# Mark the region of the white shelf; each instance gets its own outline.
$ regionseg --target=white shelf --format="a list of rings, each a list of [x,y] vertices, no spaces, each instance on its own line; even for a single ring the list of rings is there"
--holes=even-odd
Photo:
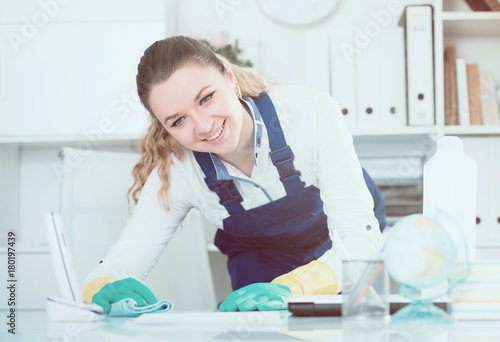
[[[135,141],[139,140],[142,136],[135,134],[131,134],[129,135],[114,135],[104,136],[102,140],[97,141],[93,141],[88,138],[84,136],[75,136],[71,135],[65,136],[56,136],[58,135],[50,136],[0,136],[0,144],[14,144],[39,143],[43,144],[48,143],[71,143],[88,142],[94,145],[98,145],[102,143],[111,142],[131,141]]]
[[[365,130],[355,129],[351,130],[351,134],[354,136],[393,136],[416,135],[422,135],[431,134],[435,130],[435,126],[427,126],[417,127],[405,126],[405,127],[389,129],[373,131],[369,130]]]
[[[500,135],[500,126],[472,126],[468,127],[456,126],[445,126],[444,128],[439,126],[429,126],[415,127],[407,126],[405,127],[375,131],[355,129],[351,131],[352,136],[356,137],[371,136],[394,136],[419,135],[436,134],[440,129],[444,129],[446,135],[456,134],[463,135]],[[0,136],[0,144],[42,144],[46,145],[70,143],[90,142],[94,145],[108,144],[115,142],[138,142],[142,137],[138,135],[118,135],[105,137],[101,141],[93,142],[82,136],[14,136],[10,137]]]
[[[471,21],[496,20],[500,20],[500,12],[443,12],[442,17],[443,21],[464,20]]]
[[[378,131],[356,130],[351,131],[352,137],[379,137],[383,136],[388,137],[399,137],[419,135],[429,135],[438,136],[443,134],[446,135],[465,135],[488,136],[500,136],[500,126],[471,126],[467,127],[459,126],[428,126],[424,127],[403,127],[398,130],[382,130]]]
[[[489,36],[500,37],[500,12],[443,12],[442,15],[444,36],[449,36],[472,37],[476,36],[487,37]]]
[[[500,136],[500,126],[471,126],[467,127],[459,126],[445,126],[444,131],[445,135],[469,135],[492,136]]]

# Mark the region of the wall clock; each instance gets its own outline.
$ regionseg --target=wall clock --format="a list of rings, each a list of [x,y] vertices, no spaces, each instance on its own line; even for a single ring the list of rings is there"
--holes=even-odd
[[[281,24],[295,26],[307,26],[317,24],[332,14],[340,2],[340,0],[258,0],[258,2],[263,11],[273,20]]]

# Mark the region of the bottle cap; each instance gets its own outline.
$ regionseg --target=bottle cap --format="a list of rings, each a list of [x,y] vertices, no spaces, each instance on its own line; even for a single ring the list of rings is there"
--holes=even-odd
[[[440,151],[458,152],[462,152],[463,150],[463,142],[458,137],[454,136],[445,136],[438,140],[437,145],[437,150]]]

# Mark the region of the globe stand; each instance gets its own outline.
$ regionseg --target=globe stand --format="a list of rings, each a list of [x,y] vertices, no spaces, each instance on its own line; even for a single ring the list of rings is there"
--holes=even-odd
[[[391,316],[391,321],[390,325],[392,329],[398,332],[398,340],[405,341],[426,341],[437,340],[441,341],[441,338],[449,337],[453,327],[451,316],[446,312],[432,304],[432,300],[415,300],[409,305],[399,310]],[[403,338],[407,335],[407,339]]]
[[[396,282],[401,285],[400,295],[410,299],[411,304],[395,313],[391,318],[391,324],[403,323],[410,325],[420,324],[425,325],[448,326],[453,322],[451,315],[433,304],[432,300],[443,296],[449,293],[461,282],[467,278],[470,272],[467,254],[467,242],[461,229],[454,219],[442,211],[437,209],[431,218],[420,214],[409,215],[397,221],[390,231],[389,236],[383,247],[384,260],[389,273]]]
[[[407,306],[399,310],[391,316],[391,324],[395,324],[402,323],[407,324],[410,322],[415,322],[417,321],[430,323],[435,324],[451,324],[453,321],[451,315],[442,309],[432,304],[432,300],[414,300]]]

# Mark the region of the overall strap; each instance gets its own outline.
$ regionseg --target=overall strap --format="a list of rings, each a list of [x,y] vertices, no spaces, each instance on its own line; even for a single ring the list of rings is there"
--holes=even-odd
[[[220,199],[219,203],[224,206],[230,215],[239,214],[237,213],[246,212],[241,203],[243,199],[236,188],[232,180],[218,180],[215,168],[209,154],[210,153],[194,152],[195,157],[202,170],[205,175],[205,181],[210,190],[215,192]]]
[[[259,97],[255,99],[255,103],[260,112],[266,127],[269,139],[271,151],[270,156],[273,163],[277,168],[280,176],[280,179],[283,184],[287,194],[291,194],[304,188],[304,184],[300,181],[300,171],[296,170],[293,163],[294,155],[290,147],[286,142],[275,108],[267,93],[262,92]]]

